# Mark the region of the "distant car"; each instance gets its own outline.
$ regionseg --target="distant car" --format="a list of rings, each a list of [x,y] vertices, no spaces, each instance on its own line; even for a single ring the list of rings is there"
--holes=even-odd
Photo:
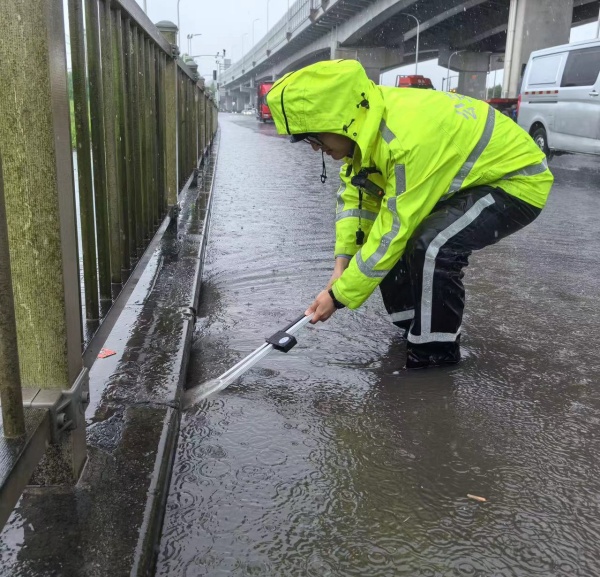
[[[254,115],[256,114],[255,109],[251,108],[247,109],[244,109],[241,113],[241,114],[246,115]]]
[[[532,52],[525,70],[519,101],[517,121],[520,126],[528,131],[537,144],[547,155],[553,152],[569,152],[595,154],[600,155],[600,40],[596,39],[558,46]]]

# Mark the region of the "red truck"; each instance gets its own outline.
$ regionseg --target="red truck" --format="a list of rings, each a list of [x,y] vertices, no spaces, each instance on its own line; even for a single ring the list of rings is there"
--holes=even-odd
[[[266,96],[269,91],[273,85],[273,83],[260,83],[257,87],[257,105],[256,109],[257,119],[265,123],[269,120],[272,120],[272,116],[269,108],[266,103]]]
[[[489,105],[498,110],[502,113],[516,121],[518,110],[518,105],[519,103],[518,98],[491,98],[486,100]]]
[[[414,88],[427,89],[433,89],[433,85],[430,79],[425,77],[421,75],[397,75],[396,80],[396,87]]]

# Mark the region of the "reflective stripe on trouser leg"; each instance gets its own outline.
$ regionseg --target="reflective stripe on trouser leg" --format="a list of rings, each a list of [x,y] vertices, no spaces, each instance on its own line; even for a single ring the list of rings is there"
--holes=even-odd
[[[436,259],[441,248],[453,237],[470,225],[481,213],[487,207],[495,202],[491,194],[487,195],[479,200],[457,220],[437,235],[427,249],[423,271],[423,278],[421,304],[421,332],[419,336],[409,335],[410,342],[417,343],[426,343],[434,341],[445,342],[454,342],[460,332],[460,325],[454,333],[432,332],[433,285],[436,265]]]
[[[499,188],[481,186],[463,190],[437,205],[432,212],[419,226],[409,241],[405,256],[415,304],[415,318],[408,337],[409,344],[444,343],[453,343],[460,333],[464,303],[463,270],[467,265],[472,252],[493,244],[529,224],[540,214],[541,210],[508,194]]]

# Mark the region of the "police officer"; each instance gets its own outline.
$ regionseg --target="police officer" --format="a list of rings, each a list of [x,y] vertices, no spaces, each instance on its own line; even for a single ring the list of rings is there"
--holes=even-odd
[[[379,287],[392,322],[407,333],[407,368],[418,368],[456,363],[460,358],[460,335],[464,303],[463,270],[472,252],[499,241],[535,220],[544,205],[554,181],[544,156],[525,130],[484,102],[454,93],[379,86],[369,80],[361,64],[353,60],[323,61],[288,74],[272,86],[267,99],[278,132],[309,143],[314,149],[346,163],[342,166],[336,218],[335,267],[330,281],[306,311],[314,314],[313,322],[327,320],[338,308],[356,309]]]

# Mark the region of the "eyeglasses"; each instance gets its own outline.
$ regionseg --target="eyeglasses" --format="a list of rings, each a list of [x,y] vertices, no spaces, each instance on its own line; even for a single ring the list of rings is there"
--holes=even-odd
[[[310,135],[306,136],[303,140],[311,145],[324,146],[324,144],[320,141],[318,137]]]

